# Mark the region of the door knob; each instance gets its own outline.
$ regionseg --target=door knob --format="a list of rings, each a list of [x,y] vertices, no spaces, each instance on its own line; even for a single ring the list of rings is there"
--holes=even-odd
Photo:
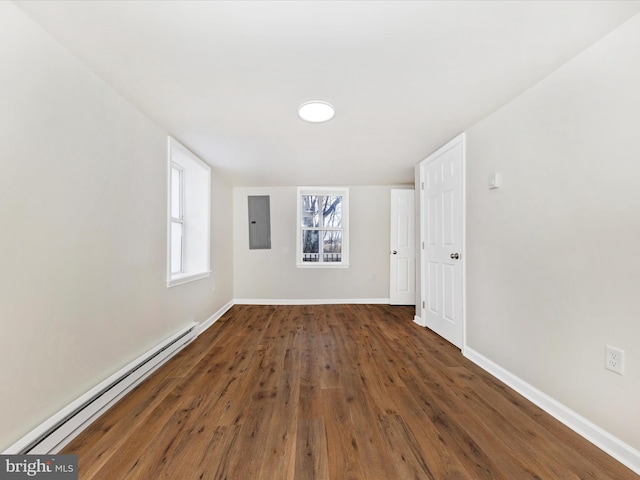
[[[451,259],[459,259],[459,253],[452,253],[450,256]]]
[[[396,255],[397,253],[396,249],[395,251],[394,249],[392,252],[393,255]]]

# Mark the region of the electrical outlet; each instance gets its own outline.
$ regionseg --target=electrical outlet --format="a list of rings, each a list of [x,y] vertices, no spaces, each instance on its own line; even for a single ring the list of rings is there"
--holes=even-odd
[[[606,345],[605,350],[605,368],[618,374],[623,375],[624,361],[624,351],[617,348]]]

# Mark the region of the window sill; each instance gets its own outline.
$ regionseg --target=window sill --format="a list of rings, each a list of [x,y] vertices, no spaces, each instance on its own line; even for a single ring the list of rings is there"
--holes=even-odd
[[[169,288],[199,280],[205,278],[209,277],[212,271],[206,271],[200,273],[175,275],[169,280],[167,282],[167,288]]]
[[[318,268],[322,269],[327,268],[335,268],[339,269],[344,268],[349,268],[350,265],[347,263],[334,264],[328,263],[320,263],[311,262],[307,263],[296,263],[297,268]]]

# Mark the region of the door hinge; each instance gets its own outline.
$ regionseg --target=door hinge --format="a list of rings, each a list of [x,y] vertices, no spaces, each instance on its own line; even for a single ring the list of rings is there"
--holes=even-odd
[[[425,301],[422,301],[422,307],[423,309],[426,308],[426,304]]]
[[[424,190],[424,182],[421,182],[421,189]]]
[[[423,240],[422,245],[422,249],[426,248],[425,247],[425,244]]]

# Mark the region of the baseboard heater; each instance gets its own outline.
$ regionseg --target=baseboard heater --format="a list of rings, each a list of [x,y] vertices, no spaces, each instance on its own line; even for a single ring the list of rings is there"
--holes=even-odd
[[[198,332],[198,323],[193,322],[142,355],[61,410],[9,447],[3,454],[54,454],[58,452],[90,424],[109,408],[194,339]]]

